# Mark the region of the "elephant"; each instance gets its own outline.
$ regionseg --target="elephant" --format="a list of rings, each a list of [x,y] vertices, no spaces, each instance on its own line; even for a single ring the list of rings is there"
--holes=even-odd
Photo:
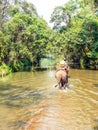
[[[61,70],[60,70],[56,72],[55,77],[57,81],[57,85],[59,85],[59,89],[62,89],[63,90],[64,88],[65,90],[68,82],[68,76],[66,72],[67,71]],[[56,86],[55,85],[55,87],[56,87]]]

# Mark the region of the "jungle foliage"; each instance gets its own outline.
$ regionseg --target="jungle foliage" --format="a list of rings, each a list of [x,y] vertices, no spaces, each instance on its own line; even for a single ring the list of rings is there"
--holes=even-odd
[[[40,62],[42,58],[53,58],[51,59],[55,61],[55,64],[60,59],[64,57],[66,57],[68,60],[71,66],[78,65],[79,68],[85,68],[98,69],[98,2],[95,0],[70,0],[69,2],[62,6],[56,7],[51,15],[51,22],[54,24],[53,29],[51,29],[43,18],[39,16],[36,9],[34,5],[23,0],[0,0],[0,65],[4,64],[10,68],[9,70],[16,71],[20,71],[26,69],[30,69],[31,66],[40,66]]]
[[[95,0],[70,0],[68,3],[63,6],[60,6],[55,8],[53,13],[51,16],[51,22],[55,23],[54,24],[54,27],[53,27],[55,31],[59,32],[62,40],[61,39],[60,45],[63,55],[69,60],[72,65],[78,65],[79,68],[85,68],[98,69],[98,2]]]

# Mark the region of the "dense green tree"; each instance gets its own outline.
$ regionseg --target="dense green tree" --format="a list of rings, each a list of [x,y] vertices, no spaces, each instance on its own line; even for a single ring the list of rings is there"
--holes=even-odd
[[[34,5],[31,3],[29,3],[24,0],[23,1],[21,0],[0,0],[0,28],[4,27],[3,26],[3,22],[4,23],[9,20],[12,19],[10,18],[14,16],[13,15],[19,12],[22,12],[30,15],[31,16],[35,15],[38,16],[37,12]]]
[[[7,19],[8,21],[8,15],[9,5],[9,1],[7,0],[0,0],[0,28],[2,28],[4,22],[5,23]]]
[[[0,9],[3,10],[0,15],[1,21],[2,29],[0,32],[0,63],[4,62],[12,68],[12,70],[17,71],[21,69],[25,66],[33,64],[34,65],[39,65],[39,64],[41,57],[45,57],[47,56],[46,51],[46,47],[48,43],[49,37],[51,30],[47,25],[47,23],[41,18],[38,15],[34,5],[25,1],[17,0],[8,1],[4,0],[6,1],[0,1]],[[6,14],[4,18],[2,16],[4,15],[2,14]],[[5,8],[7,4],[7,8],[5,10]],[[4,19],[6,20],[4,22],[3,18]],[[3,8],[4,6],[4,10]],[[8,21],[7,19],[8,17]]]
[[[32,63],[36,63],[37,65],[41,57],[45,56],[45,50],[48,42],[49,34],[50,29],[48,27],[46,22],[42,19],[36,16],[30,17],[30,15],[28,14],[20,13],[16,13],[11,20],[5,24],[4,29],[5,39],[4,37],[3,41],[7,47],[8,51],[7,52],[6,58],[4,58],[4,62],[8,64],[10,64],[15,67],[16,70],[19,61],[20,66],[23,65],[22,61],[25,61],[22,59],[27,59]],[[20,69],[19,67],[18,69]]]
[[[94,3],[95,4],[93,0],[89,3],[89,1],[79,0],[77,0],[75,4],[71,3],[73,1],[68,2],[65,6],[55,8],[53,13],[51,21],[53,21],[55,26],[53,27],[61,34],[60,36],[60,40],[59,49],[63,55],[75,64],[79,64],[82,67],[88,68],[92,67],[96,69],[96,67],[98,60],[98,51],[97,53],[98,47],[98,42],[97,38],[98,34],[98,23],[97,21],[98,17],[94,7]],[[66,20],[64,21],[63,17],[66,19],[66,18],[63,12],[63,8],[65,8],[67,4],[68,5],[70,6],[67,6],[66,10],[68,17],[68,21],[70,18],[70,23],[69,21],[66,25]],[[65,22],[66,26],[65,27],[60,25],[63,22]],[[68,15],[69,14],[71,15]],[[57,47],[57,44],[56,45]]]
[[[51,20],[54,24],[53,30],[48,27],[46,21],[42,18],[39,17],[36,10],[34,5],[23,0],[11,0],[13,1],[7,0],[3,0],[5,1],[0,1],[0,11],[1,9],[0,18],[0,65],[6,64],[8,66],[14,71],[17,71],[22,70],[27,66],[39,66],[40,64],[41,58],[44,58],[53,59],[55,64],[57,62],[64,57],[65,57],[73,64],[78,64],[80,67],[85,68],[92,68],[97,69],[98,59],[98,20],[97,1],[95,0],[86,0],[88,1],[82,0],[71,0],[66,4],[63,6],[59,6],[55,8],[53,13],[51,16]]]
[[[8,50],[7,46],[4,42],[4,35],[0,30],[0,65],[3,61],[4,62],[5,57],[7,54]]]
[[[64,30],[66,29],[64,28],[67,28],[70,24],[72,16],[73,18],[74,16],[78,10],[79,8],[79,2],[76,1],[78,0],[70,0],[68,3],[63,6],[59,6],[55,8],[51,16],[51,22],[54,23],[54,27],[52,27],[56,30],[61,30],[59,31]]]

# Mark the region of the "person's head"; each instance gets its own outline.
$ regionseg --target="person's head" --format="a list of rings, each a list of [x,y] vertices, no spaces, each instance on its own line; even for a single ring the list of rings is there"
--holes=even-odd
[[[62,59],[65,61],[66,61],[66,58]]]
[[[66,66],[65,65],[65,61],[63,60],[59,62],[61,63],[59,65],[62,67]]]

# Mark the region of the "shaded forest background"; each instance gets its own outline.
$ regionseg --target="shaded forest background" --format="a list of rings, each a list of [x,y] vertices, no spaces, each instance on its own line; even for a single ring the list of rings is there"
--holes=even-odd
[[[46,62],[44,63],[51,66],[55,66],[59,60],[65,57],[68,61],[71,67],[76,67],[84,69],[98,69],[98,1],[96,0],[71,0],[67,3],[65,5],[56,7],[51,15],[51,18],[50,22],[53,23],[53,28],[50,28],[47,23],[43,18],[39,16],[35,7],[33,4],[23,0],[0,0],[0,72],[3,68],[8,73],[12,71],[13,72],[31,69],[33,67],[41,67],[42,62]],[[49,60],[44,60],[47,59]]]

